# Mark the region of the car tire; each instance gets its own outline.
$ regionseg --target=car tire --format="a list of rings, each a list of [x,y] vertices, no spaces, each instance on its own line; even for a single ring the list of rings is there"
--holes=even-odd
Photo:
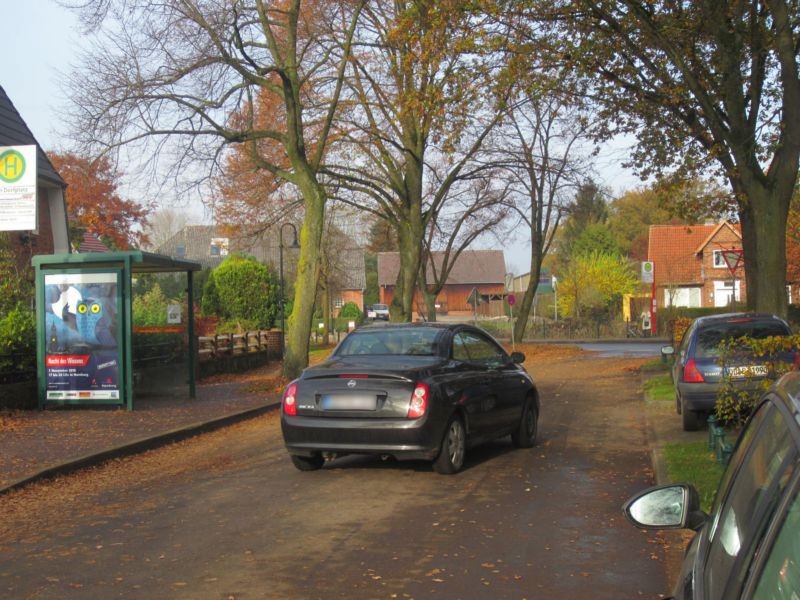
[[[535,446],[538,430],[538,411],[532,399],[528,398],[524,404],[522,414],[517,429],[511,435],[513,445],[518,448],[529,448]]]
[[[297,469],[301,471],[312,471],[320,469],[324,463],[324,458],[318,454],[309,457],[291,454],[293,455],[290,455],[292,462]]]
[[[681,400],[681,411],[682,427],[684,431],[696,431],[700,429],[702,425],[702,420],[698,411],[690,410],[686,405],[685,400]]]
[[[444,434],[439,454],[433,463],[433,467],[436,472],[440,474],[455,474],[463,467],[466,449],[466,431],[462,420],[457,416],[453,416],[449,421]]]

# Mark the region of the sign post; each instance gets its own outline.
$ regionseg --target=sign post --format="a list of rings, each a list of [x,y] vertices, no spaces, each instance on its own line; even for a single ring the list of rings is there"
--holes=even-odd
[[[650,315],[651,335],[655,335],[657,330],[656,321],[657,304],[656,293],[656,287],[654,274],[655,270],[655,264],[651,261],[645,261],[641,263],[641,281],[645,284],[651,284],[651,298]]]

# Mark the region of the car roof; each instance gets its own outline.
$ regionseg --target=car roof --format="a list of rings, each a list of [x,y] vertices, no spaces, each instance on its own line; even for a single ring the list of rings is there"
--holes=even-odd
[[[389,322],[377,323],[379,322],[374,322],[360,326],[355,331],[375,330],[396,329],[419,328],[455,329],[457,327],[461,327],[463,324],[458,324],[434,322],[397,323]]]
[[[750,312],[736,312],[734,313],[727,313],[703,316],[696,319],[697,327],[713,325],[719,323],[732,322],[740,320],[757,321],[777,321],[786,324],[784,320],[774,314]]]

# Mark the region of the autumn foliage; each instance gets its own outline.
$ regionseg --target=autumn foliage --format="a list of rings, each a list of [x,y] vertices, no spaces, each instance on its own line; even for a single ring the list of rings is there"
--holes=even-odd
[[[147,241],[147,236],[143,231],[153,207],[121,198],[118,189],[121,174],[115,171],[111,163],[107,158],[91,159],[68,152],[48,152],[48,156],[56,170],[67,183],[66,198],[67,209],[71,230],[77,229],[81,237],[84,231],[94,233],[110,247],[123,250],[138,247]]]

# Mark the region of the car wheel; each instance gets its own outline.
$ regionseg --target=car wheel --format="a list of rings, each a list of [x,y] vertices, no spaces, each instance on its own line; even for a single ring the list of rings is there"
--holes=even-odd
[[[682,398],[681,405],[681,414],[683,430],[686,431],[696,431],[700,429],[702,424],[702,420],[699,413],[696,411],[691,410],[686,406],[686,402]]]
[[[513,445],[518,448],[529,448],[535,445],[538,431],[538,412],[532,399],[529,398],[525,403],[518,427],[511,435]]]
[[[293,463],[296,468],[302,471],[312,471],[320,469],[324,463],[324,459],[320,454],[316,454],[310,457],[295,455],[290,455]]]
[[[454,416],[449,420],[444,436],[439,454],[433,464],[434,469],[437,473],[444,474],[453,474],[459,471],[462,467],[464,462],[466,447],[466,433],[464,425],[462,421],[458,416]]]

